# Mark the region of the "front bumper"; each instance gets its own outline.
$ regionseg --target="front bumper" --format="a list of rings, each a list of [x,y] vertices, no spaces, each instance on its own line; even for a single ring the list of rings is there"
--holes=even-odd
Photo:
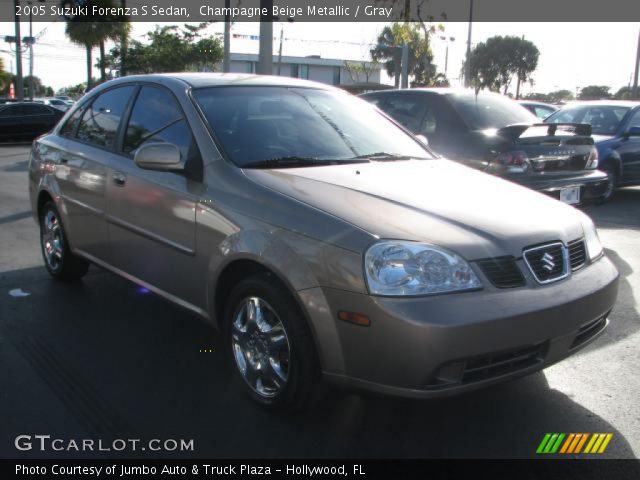
[[[618,271],[606,257],[575,272],[566,279],[555,283],[510,289],[487,287],[482,291],[415,298],[378,297],[326,288],[309,289],[302,298],[309,311],[321,355],[325,377],[332,382],[387,394],[420,398],[440,397],[475,389],[540,370],[570,355],[598,336],[605,328],[618,291]],[[371,327],[362,327],[337,320],[337,313],[341,310],[365,314],[371,319]]]
[[[580,203],[600,200],[605,193],[607,186],[607,175],[598,170],[591,170],[581,172],[535,173],[528,176],[519,176],[515,175],[504,177],[509,180],[532,189],[546,194],[558,199],[560,198],[560,192],[563,188],[572,187],[580,187]]]

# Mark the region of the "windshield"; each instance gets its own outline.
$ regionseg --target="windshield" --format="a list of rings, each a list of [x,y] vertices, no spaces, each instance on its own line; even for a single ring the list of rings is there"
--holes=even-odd
[[[465,94],[451,95],[448,97],[454,108],[472,130],[482,130],[492,128],[501,128],[509,125],[518,124],[533,124],[539,121],[534,115],[521,105],[510,99],[501,95],[495,94],[483,93],[478,95],[470,94]]]
[[[336,163],[371,156],[402,159],[407,157],[422,158],[433,158],[431,154],[416,140],[379,113],[374,106],[347,93],[307,88],[265,87],[211,87],[194,90],[193,95],[229,158],[238,166],[254,166],[261,162],[273,161],[268,165],[278,166],[277,160],[288,160],[290,165],[302,166],[321,165],[329,161]]]
[[[628,111],[629,107],[606,105],[582,105],[584,106],[569,107],[556,112],[544,121],[547,123],[587,123],[592,125],[592,133],[604,135],[613,135],[618,129],[622,120]]]

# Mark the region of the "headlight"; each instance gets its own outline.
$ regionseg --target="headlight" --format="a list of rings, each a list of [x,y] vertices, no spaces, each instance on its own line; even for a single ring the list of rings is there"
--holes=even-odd
[[[603,252],[603,248],[601,243],[595,226],[592,220],[585,216],[582,220],[582,225],[584,233],[585,242],[590,260],[592,261],[596,259],[601,256]]]
[[[365,273],[370,293],[375,295],[396,296],[412,296],[476,289],[483,286],[474,272],[466,261],[454,253],[432,245],[406,241],[382,241],[369,248],[365,255]]]

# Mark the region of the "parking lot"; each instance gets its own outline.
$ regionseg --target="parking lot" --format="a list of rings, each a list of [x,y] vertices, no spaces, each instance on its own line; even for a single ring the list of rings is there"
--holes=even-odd
[[[37,227],[31,216],[27,192],[27,145],[0,145],[0,420],[0,458],[55,456],[57,452],[18,452],[14,446],[15,436],[45,434],[60,438],[89,438],[194,439],[194,451],[174,454],[195,457],[378,457],[438,458],[443,457],[532,457],[545,432],[610,432],[614,435],[603,457],[634,458],[640,454],[640,331],[640,307],[640,187],[620,190],[609,204],[584,209],[597,223],[606,251],[621,273],[620,294],[607,331],[594,343],[567,360],[540,373],[510,383],[455,398],[433,401],[409,401],[333,391],[312,411],[291,415],[267,413],[242,395],[233,378],[216,332],[196,317],[114,275],[94,267],[81,283],[67,285],[50,280],[41,262]],[[83,454],[90,457],[109,457],[108,451]],[[126,456],[152,457],[150,452],[133,452]],[[64,456],[81,455],[71,451]]]

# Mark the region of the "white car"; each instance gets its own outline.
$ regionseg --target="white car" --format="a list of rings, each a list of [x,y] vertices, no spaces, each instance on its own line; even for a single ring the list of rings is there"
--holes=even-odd
[[[70,105],[65,101],[61,99],[55,98],[34,98],[34,102],[43,104],[48,105],[61,111],[65,111],[69,109]]]

